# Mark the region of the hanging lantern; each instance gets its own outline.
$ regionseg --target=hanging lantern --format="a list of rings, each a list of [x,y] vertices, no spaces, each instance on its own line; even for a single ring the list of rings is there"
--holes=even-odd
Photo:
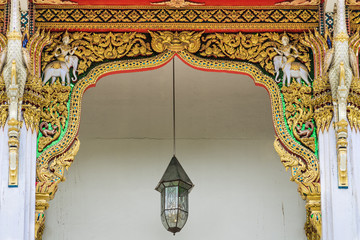
[[[174,234],[182,229],[186,222],[188,217],[189,208],[188,199],[188,195],[194,185],[193,184],[184,170],[177,159],[174,154],[162,178],[155,189],[161,193],[161,219],[162,223],[166,229]]]

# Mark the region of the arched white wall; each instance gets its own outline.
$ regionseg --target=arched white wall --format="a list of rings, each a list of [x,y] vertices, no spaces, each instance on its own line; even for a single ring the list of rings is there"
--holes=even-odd
[[[174,237],[163,228],[160,219],[160,194],[154,190],[172,156],[171,64],[155,71],[114,75],[101,80],[96,88],[90,90],[85,94],[80,132],[81,148],[69,172],[66,182],[60,184],[55,198],[46,214],[47,220],[43,240],[89,240],[93,239],[160,240],[174,239],[181,240],[232,240],[236,239],[267,240],[306,240],[304,232],[305,212],[304,203],[298,194],[296,184],[289,181],[290,174],[286,172],[273,148],[274,134],[271,119],[271,111],[267,93],[263,88],[255,87],[251,79],[241,75],[197,71],[176,60],[177,122],[177,157],[195,185],[190,195],[190,215],[184,229]]]

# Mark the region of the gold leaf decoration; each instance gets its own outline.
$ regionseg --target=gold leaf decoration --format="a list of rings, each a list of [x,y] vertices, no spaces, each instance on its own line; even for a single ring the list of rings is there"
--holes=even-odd
[[[43,149],[54,141],[57,140],[61,133],[64,129],[68,117],[68,113],[67,102],[68,102],[71,88],[70,86],[63,86],[58,80],[54,84],[50,85],[45,85],[43,88],[43,95],[45,99],[44,106],[41,113],[41,117],[40,121],[51,125],[52,129],[51,130],[46,127],[46,129],[40,127],[39,131],[43,134],[39,139],[38,146],[38,150],[40,153]],[[46,130],[50,131],[54,130],[52,134],[47,134]]]
[[[146,35],[141,33],[134,32],[118,33],[100,33],[79,32],[69,33],[71,49],[77,47],[77,48],[74,54],[79,58],[78,74],[84,73],[90,67],[92,63],[100,63],[106,60],[120,59],[124,57],[149,56],[153,54],[150,47],[150,44],[146,42]],[[62,32],[58,32],[56,33],[52,33],[53,43],[43,52],[42,61],[42,68],[44,71],[45,65],[55,60],[55,53],[57,46],[61,45],[61,40],[64,33]]]
[[[157,52],[160,53],[166,50],[177,51],[181,51],[185,49],[191,53],[195,53],[199,50],[201,45],[200,38],[203,32],[196,32],[192,31],[192,32],[188,31],[176,32],[165,31],[155,32],[149,31],[152,38],[151,43],[152,48]]]
[[[277,33],[255,33],[257,34],[239,32],[234,34],[224,33],[218,33],[210,34],[202,38],[202,45],[200,51],[200,55],[205,57],[228,58],[236,60],[240,60],[258,64],[269,73],[274,74],[274,70],[273,57],[277,55],[277,54],[273,47],[279,48],[281,45],[281,34]],[[299,41],[305,36],[298,34],[288,34],[293,45],[295,45],[299,51],[299,55],[298,59],[304,63],[310,71],[310,57],[306,46]]]
[[[311,136],[314,130],[314,125],[312,121],[314,115],[313,112],[312,89],[310,86],[303,85],[293,81],[289,87],[283,86],[281,90],[283,94],[285,103],[285,117],[287,120],[290,129],[293,133],[295,138],[309,148],[315,153],[315,138]]]
[[[298,191],[303,199],[306,200],[306,213],[307,217],[305,225],[305,232],[308,239],[315,240],[321,240],[322,231],[321,226],[321,190],[319,180],[319,173],[318,169],[309,169],[304,161],[297,156],[287,151],[282,145],[278,137],[276,137],[274,143],[274,147],[279,156],[281,161],[287,170],[290,168],[291,170],[291,176],[290,180],[296,182],[298,185]],[[303,179],[303,181],[299,181],[299,179]]]
[[[314,65],[313,97],[314,117],[317,129],[317,133],[322,132],[329,129],[333,115],[333,111],[332,98],[330,84],[328,74],[325,70],[323,65],[326,54],[329,50],[328,45],[325,38],[316,31],[314,33],[310,32],[307,34],[305,34],[305,38],[301,40],[304,45],[310,47],[313,53]]]

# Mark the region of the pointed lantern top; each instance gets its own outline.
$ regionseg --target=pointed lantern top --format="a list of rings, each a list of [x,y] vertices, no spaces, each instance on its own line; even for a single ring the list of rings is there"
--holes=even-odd
[[[194,185],[177,159],[174,154],[167,168],[160,181],[156,187],[155,190],[161,192],[162,187],[161,186],[163,183],[168,182],[179,181],[179,180],[185,183],[190,186],[188,190],[190,192]]]

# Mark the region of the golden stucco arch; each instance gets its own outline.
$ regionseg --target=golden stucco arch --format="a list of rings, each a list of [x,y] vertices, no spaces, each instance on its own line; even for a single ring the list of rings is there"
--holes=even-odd
[[[161,67],[171,60],[175,55],[191,67],[201,70],[210,71],[219,71],[249,75],[256,85],[260,85],[268,91],[270,98],[272,110],[272,117],[275,130],[277,136],[274,143],[275,149],[279,154],[285,167],[291,169],[291,180],[299,184],[298,189],[303,199],[307,199],[307,221],[305,226],[308,237],[319,238],[321,232],[319,170],[317,156],[310,148],[294,138],[286,121],[286,108],[283,103],[284,95],[278,83],[274,81],[270,74],[266,73],[253,63],[246,61],[213,58],[199,54],[201,44],[200,39],[202,32],[181,32],[191,37],[185,42],[174,42],[160,43],[155,41],[154,37],[147,39],[153,45],[143,43],[154,52],[148,56],[130,55],[128,59],[101,60],[92,66],[92,62],[86,66],[83,74],[76,83],[66,86],[61,85],[60,80],[53,83],[45,83],[41,91],[45,99],[44,104],[40,108],[40,123],[46,121],[53,125],[59,125],[58,135],[46,136],[40,131],[38,141],[37,175],[36,198],[36,230],[37,238],[40,239],[44,228],[45,216],[44,212],[49,206],[49,200],[54,198],[58,183],[65,180],[64,173],[69,168],[75,157],[80,145],[77,135],[79,128],[81,113],[81,104],[82,98],[87,89],[94,86],[99,79],[110,74],[133,71],[144,71]],[[49,61],[49,51],[44,50],[41,61],[33,71],[39,76],[33,78],[37,85],[41,84],[40,71]],[[308,98],[312,87],[294,83],[288,87],[290,92],[295,92],[301,89],[306,92]],[[50,35],[37,33],[31,42],[52,42]],[[30,118],[31,114],[29,110],[25,109],[25,120]],[[264,61],[265,68],[271,67],[271,61]],[[47,44],[33,44],[35,49]],[[71,34],[75,43],[77,37],[76,32]],[[128,49],[131,53],[136,44],[132,44]],[[166,33],[176,37],[177,32],[168,32]],[[69,33],[53,33],[58,37],[62,34]],[[112,35],[112,33],[103,34],[106,36]],[[267,48],[271,48],[271,44],[267,44]],[[48,110],[54,108],[53,112]],[[143,50],[144,55],[148,54]],[[134,33],[124,33],[130,35]],[[301,98],[306,96],[296,96]]]

